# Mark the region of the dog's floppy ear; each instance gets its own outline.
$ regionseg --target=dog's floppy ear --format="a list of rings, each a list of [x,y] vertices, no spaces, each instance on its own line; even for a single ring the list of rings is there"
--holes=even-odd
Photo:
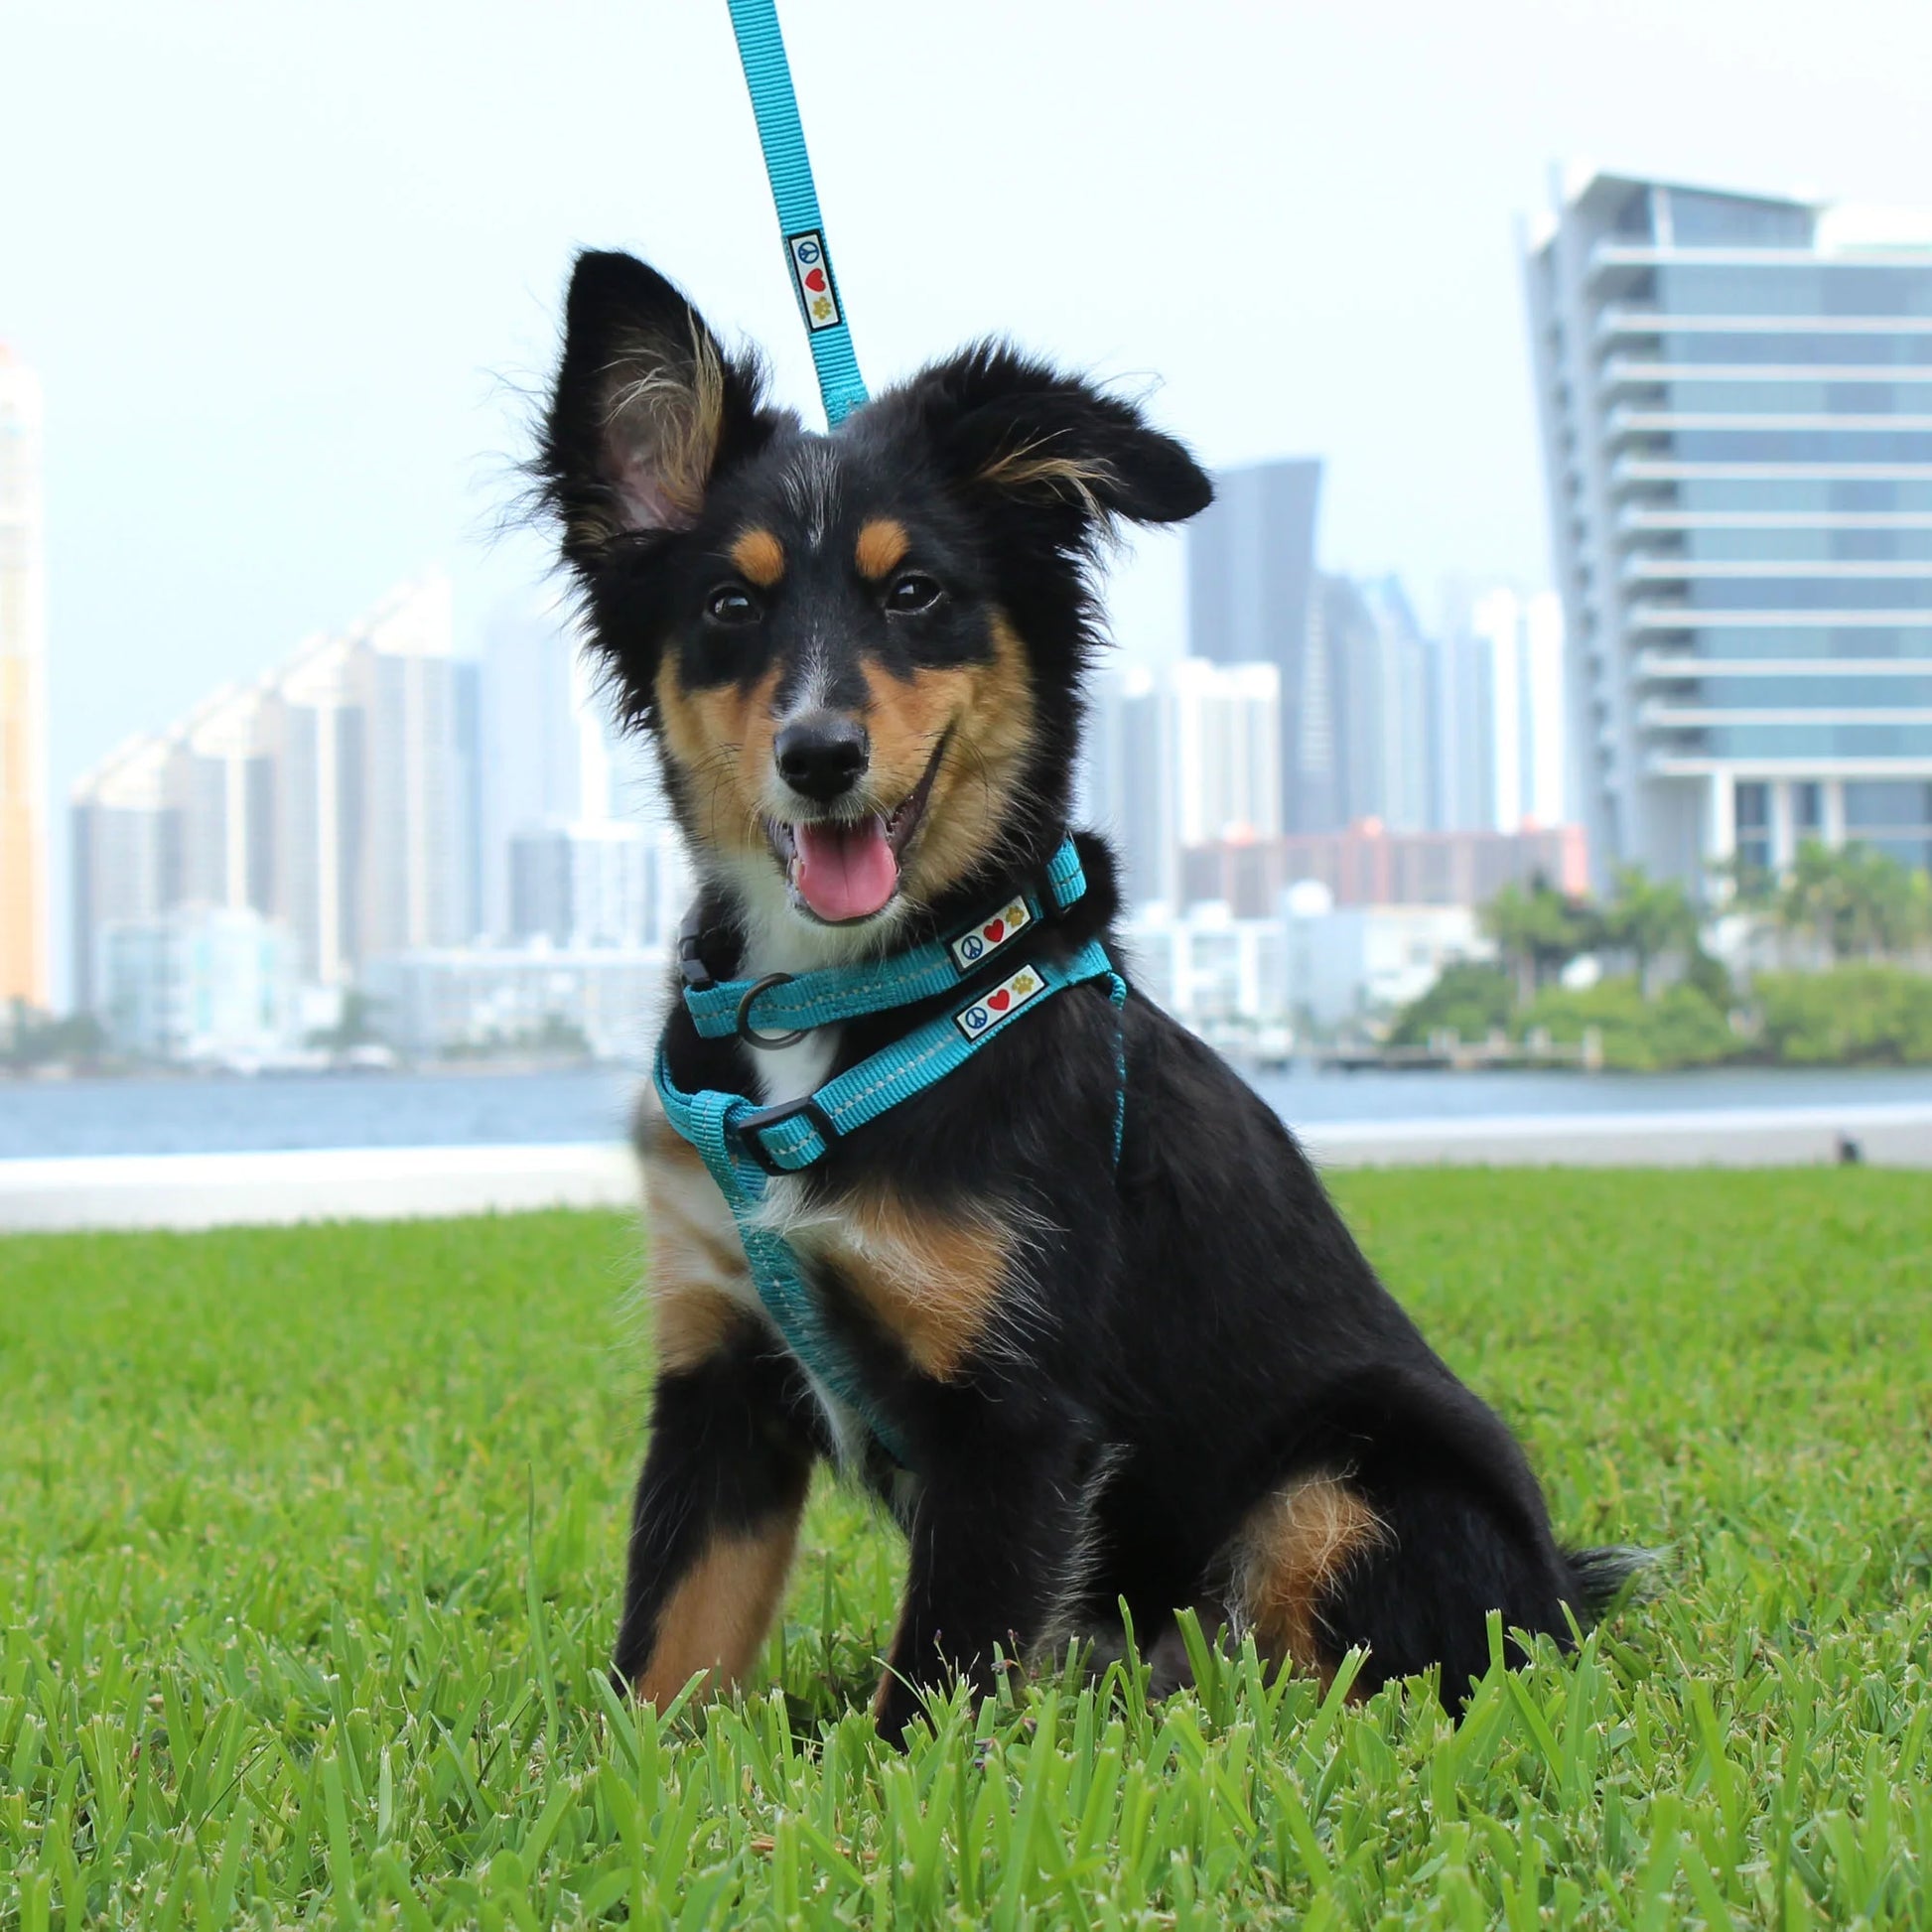
[[[1150,427],[1138,408],[1000,343],[982,343],[924,371],[909,384],[906,395],[955,480],[969,487],[1043,508],[1063,508],[1074,535],[1088,535],[1113,517],[1153,524],[1179,522],[1207,506],[1214,492],[1206,475],[1181,443]]]
[[[577,260],[568,296],[565,345],[545,424],[537,467],[544,494],[560,522],[565,556],[581,567],[591,564],[615,537],[680,531],[695,522],[709,484],[721,469],[764,446],[777,420],[760,409],[761,371],[756,359],[728,357],[698,313],[669,281],[633,257],[620,252],[584,252]]]

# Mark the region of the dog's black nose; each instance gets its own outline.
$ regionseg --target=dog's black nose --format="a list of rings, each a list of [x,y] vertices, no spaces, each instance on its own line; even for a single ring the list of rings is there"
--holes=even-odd
[[[775,738],[774,753],[777,768],[791,790],[818,803],[826,803],[849,791],[866,769],[870,754],[865,728],[853,718],[827,712],[816,712],[785,725]]]

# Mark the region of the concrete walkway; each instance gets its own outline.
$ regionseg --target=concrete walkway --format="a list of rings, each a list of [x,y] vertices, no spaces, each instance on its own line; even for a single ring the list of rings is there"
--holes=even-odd
[[[0,1231],[107,1228],[194,1228],[318,1220],[433,1217],[562,1206],[634,1208],[639,1194],[634,1160],[621,1144],[548,1144],[0,1161]],[[1834,1163],[1851,1147],[1870,1165],[1932,1169],[1932,1104],[1914,1102],[1826,1107],[1508,1116],[1329,1124],[1307,1129],[1304,1144],[1323,1168],[1432,1165],[1460,1166],[1775,1167]]]

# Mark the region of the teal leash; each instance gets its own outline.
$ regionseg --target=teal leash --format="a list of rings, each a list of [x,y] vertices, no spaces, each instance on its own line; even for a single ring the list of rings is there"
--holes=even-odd
[[[868,400],[832,265],[774,0],[727,0],[779,223],[789,275],[807,333],[829,426],[835,427]]]
[[[1117,1015],[1124,1008],[1128,988],[1097,937],[1062,965],[1035,958],[799,1100],[762,1107],[748,1095],[676,1087],[661,1040],[652,1077],[670,1126],[696,1149],[730,1206],[760,1302],[785,1344],[819,1386],[855,1412],[899,1467],[913,1468],[902,1440],[870,1396],[849,1352],[832,1330],[792,1249],[759,1212],[772,1178],[804,1172],[825,1158],[840,1139],[936,1084],[1021,1018],[1071,987],[1104,980]],[[703,967],[695,929],[680,937],[685,1005],[698,1034],[712,1039],[736,1035],[755,1047],[784,1044],[814,1029],[931,999],[978,975],[1010,943],[1075,902],[1087,886],[1069,839],[1050,860],[1040,893],[1022,892],[964,931],[878,963],[755,981],[714,982]],[[828,424],[833,429],[868,400],[834,271],[773,0],[727,0],[792,282],[816,370]],[[1117,1033],[1113,1157],[1120,1161],[1126,1102],[1125,1031]]]

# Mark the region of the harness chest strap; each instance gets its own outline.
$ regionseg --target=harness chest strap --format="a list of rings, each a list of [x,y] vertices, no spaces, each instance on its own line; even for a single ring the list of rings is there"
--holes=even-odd
[[[772,1176],[803,1172],[823,1159],[835,1141],[936,1084],[1020,1019],[1069,987],[1104,980],[1117,1011],[1124,1003],[1127,989],[1101,942],[1094,938],[1064,964],[1031,960],[954,1011],[936,1017],[801,1099],[766,1108],[745,1095],[709,1089],[686,1093],[672,1082],[662,1041],[654,1068],[654,1084],[670,1125],[696,1149],[731,1209],[760,1301],[791,1352],[829,1393],[859,1414],[900,1467],[912,1466],[896,1432],[873,1404],[848,1353],[828,1326],[791,1247],[762,1223],[759,1211]],[[930,997],[927,991],[888,993],[877,979],[869,1005],[839,1013],[848,1018]],[[1118,1161],[1124,1113],[1124,1038],[1118,1047],[1114,1157]],[[838,979],[841,968],[828,975],[803,975],[793,986],[819,979]],[[757,989],[760,982],[734,982],[714,990]],[[710,1002],[706,1009],[714,1028],[724,1003]],[[835,984],[814,989],[822,996],[849,990]],[[924,984],[919,971],[895,986]],[[834,1023],[822,1018],[804,1020],[807,1026]],[[702,993],[687,989],[687,1006]]]

